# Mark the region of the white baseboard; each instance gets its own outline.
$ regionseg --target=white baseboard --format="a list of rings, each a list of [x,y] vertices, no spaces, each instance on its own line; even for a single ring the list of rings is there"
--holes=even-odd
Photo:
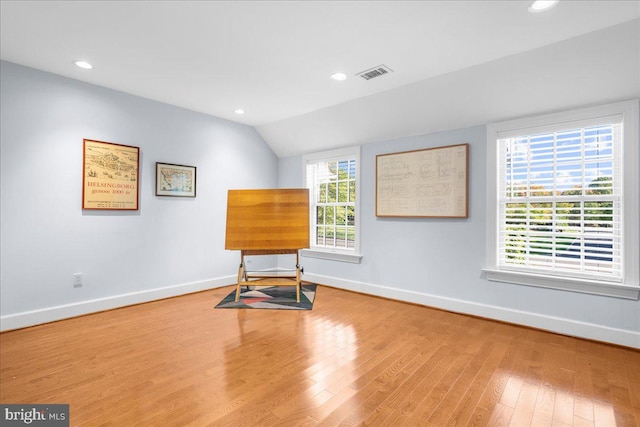
[[[458,313],[467,314],[536,328],[562,334],[640,349],[640,332],[607,327],[600,325],[495,306],[372,284],[327,276],[304,273],[303,280],[361,293],[414,303]],[[231,275],[218,278],[119,295],[3,316],[0,316],[0,331],[12,330],[102,311],[227,286],[234,283],[238,277]]]
[[[459,313],[472,315],[540,329],[566,335],[640,349],[640,332],[615,328],[563,318],[522,311],[457,299],[416,292],[327,276],[304,273],[303,280],[361,293],[414,303]]]
[[[237,276],[231,275],[218,278],[135,292],[80,302],[13,314],[0,317],[0,331],[4,331],[22,328],[69,318],[117,308],[168,298],[225,286],[235,283]]]

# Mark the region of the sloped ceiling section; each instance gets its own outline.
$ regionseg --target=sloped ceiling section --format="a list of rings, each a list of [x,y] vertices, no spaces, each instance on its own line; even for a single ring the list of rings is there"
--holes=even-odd
[[[456,127],[598,100],[599,91],[607,97],[629,96],[629,73],[638,67],[637,28],[640,11],[639,1],[597,0],[564,0],[548,12],[533,14],[526,10],[533,0],[397,1],[23,1],[1,0],[0,5],[0,59],[256,127],[279,157]],[[367,81],[356,74],[384,63],[394,71]],[[91,70],[76,68],[74,61],[81,59],[94,64]],[[348,80],[337,82],[328,77],[335,72],[345,72]]]
[[[357,99],[306,114],[255,127],[279,157],[284,157],[329,149],[483,124],[520,117],[606,102],[640,97],[640,19],[631,21],[554,44]]]

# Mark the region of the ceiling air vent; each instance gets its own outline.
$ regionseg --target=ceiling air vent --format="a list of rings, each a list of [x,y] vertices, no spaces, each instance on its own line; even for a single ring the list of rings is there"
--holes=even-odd
[[[369,80],[378,77],[392,72],[392,70],[388,67],[384,65],[380,65],[378,66],[373,68],[356,74],[357,75],[365,79],[365,80]]]

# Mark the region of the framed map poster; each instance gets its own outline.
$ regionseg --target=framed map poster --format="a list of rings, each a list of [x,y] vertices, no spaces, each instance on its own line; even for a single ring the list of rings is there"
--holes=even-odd
[[[156,196],[192,197],[196,197],[196,167],[190,166],[162,163],[156,162]]]
[[[138,210],[139,178],[139,148],[135,147],[99,141],[83,139],[83,177],[82,208],[89,210]]]
[[[468,158],[469,144],[454,145],[404,152],[376,155],[376,217],[422,217],[445,218],[468,218]]]

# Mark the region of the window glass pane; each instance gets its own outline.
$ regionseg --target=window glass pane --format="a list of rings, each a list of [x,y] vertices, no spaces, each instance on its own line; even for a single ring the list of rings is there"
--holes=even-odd
[[[351,202],[355,202],[356,200],[356,185],[355,181],[349,181],[349,196],[348,201]]]
[[[336,246],[339,247],[347,247],[346,243],[347,239],[346,227],[336,227]]]
[[[505,239],[505,256],[509,264],[524,264],[526,259],[527,247],[527,241],[525,233],[519,233],[515,231],[511,231],[506,234]]]
[[[339,171],[338,175],[338,179],[342,180],[346,180],[348,177],[349,165],[349,161],[341,161],[339,162],[338,163],[338,171]]]
[[[557,137],[556,160],[557,163],[580,163],[582,160],[582,143],[580,130],[572,130],[574,131],[569,131],[558,133]]]
[[[611,176],[600,176],[600,177],[593,179],[589,184],[586,194],[591,195],[606,195],[613,194],[613,184]]]
[[[335,247],[335,228],[333,227],[326,227],[325,230],[325,244],[326,246]]]
[[[327,185],[327,202],[330,203],[335,203],[336,201],[336,190],[337,190],[335,182],[332,182]]]
[[[585,230],[589,231],[598,232],[604,229],[608,229],[613,227],[613,201],[598,201],[596,202],[585,202],[584,206],[584,216]]]
[[[325,209],[325,224],[330,225],[335,224],[335,207],[333,206],[326,206]]]
[[[327,184],[319,184],[318,189],[318,195],[317,202],[320,203],[326,203],[327,201]]]
[[[325,224],[324,213],[324,207],[322,206],[317,206],[316,211],[316,222],[318,225]]]
[[[356,225],[355,224],[355,207],[353,206],[348,206],[347,209],[347,225],[352,226]]]
[[[525,203],[507,203],[505,213],[507,229],[510,230],[525,230],[526,226],[526,211],[527,207]]]
[[[338,183],[338,202],[347,202],[348,200],[348,183],[345,181],[341,181],[339,182]]]
[[[556,203],[556,225],[558,233],[574,233],[579,231],[581,220],[581,207],[582,203],[578,201],[573,202],[560,202]]]
[[[530,219],[530,229],[538,231],[553,231],[552,226],[553,226],[552,219],[552,203],[531,203],[530,206],[529,221]]]
[[[336,181],[337,179],[337,162],[332,162],[328,163],[328,173],[326,179],[328,181]]]
[[[350,248],[355,248],[355,229],[351,227],[347,229],[347,236],[348,241],[347,242],[347,246]]]
[[[321,227],[317,227],[316,236],[316,243],[319,245],[325,245],[325,227],[319,226]]]
[[[583,187],[583,176],[582,165],[578,164],[559,164],[557,167],[557,171],[555,175],[556,185],[557,191],[559,191],[561,195],[565,193],[571,195],[581,194],[581,190]]]
[[[336,224],[339,225],[346,225],[346,207],[344,206],[337,206],[336,209]]]
[[[356,174],[356,161],[352,159],[352,160],[349,161],[349,179],[354,180],[355,180]]]
[[[587,183],[591,183],[595,180],[601,180],[606,177],[610,182],[613,175],[613,166],[612,162],[608,161],[602,161],[593,163],[591,162],[585,163],[585,174]]]

